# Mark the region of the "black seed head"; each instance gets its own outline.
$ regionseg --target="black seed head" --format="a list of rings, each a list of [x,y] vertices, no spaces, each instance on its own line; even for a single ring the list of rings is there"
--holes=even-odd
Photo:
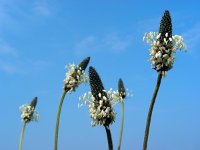
[[[120,95],[123,99],[126,97],[126,93],[122,79],[120,78],[118,82],[118,91]]]
[[[107,95],[105,91],[104,92],[104,87],[100,78],[100,77],[96,71],[91,65],[89,68],[89,77],[91,92],[95,99],[95,100],[99,100],[99,93],[101,93],[101,96],[106,96],[107,98]]]
[[[80,70],[85,70],[90,60],[90,57],[85,58],[78,66],[82,69]]]
[[[33,106],[34,110],[37,104],[37,97],[36,97],[31,101],[30,105],[32,108]]]
[[[161,40],[162,42],[165,37],[166,39],[165,34],[168,33],[168,38],[167,39],[170,37],[172,37],[172,23],[170,13],[168,10],[165,10],[160,23],[159,33],[161,33],[160,41]]]

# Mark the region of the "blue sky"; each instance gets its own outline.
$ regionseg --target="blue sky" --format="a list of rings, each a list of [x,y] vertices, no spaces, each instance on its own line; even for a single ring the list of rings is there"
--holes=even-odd
[[[116,90],[118,78],[122,78],[126,87],[132,91],[134,96],[125,101],[125,118],[124,135],[122,143],[122,149],[130,149],[141,150],[148,108],[157,77],[157,73],[150,68],[148,46],[142,40],[144,33],[158,30],[159,24],[163,11],[167,9],[171,12],[173,24],[173,34],[183,35],[188,48],[187,52],[177,52],[173,70],[169,71],[167,77],[163,79],[154,109],[149,140],[149,150],[199,150],[200,126],[199,114],[200,98],[198,87],[200,83],[200,72],[199,68],[200,62],[199,44],[200,38],[200,8],[199,1],[174,1],[170,0],[156,1],[132,1],[106,0],[98,1],[86,0],[68,1],[42,0],[28,1],[0,0],[0,78],[1,104],[0,115],[1,119],[0,130],[1,150],[13,150],[18,148],[19,138],[22,124],[20,117],[19,106],[30,101],[33,97],[38,96],[37,109],[40,115],[39,123],[33,122],[27,125],[24,141],[24,150],[53,150],[54,131],[57,109],[62,91],[63,81],[66,72],[65,65],[69,63],[78,63],[87,56],[91,57],[90,65],[94,66],[99,73],[106,89],[112,88]],[[60,149],[77,149],[98,150],[107,149],[107,143],[104,128],[100,127],[91,127],[87,107],[77,109],[78,97],[89,90],[89,86],[81,85],[75,92],[67,96],[63,106],[60,125],[59,144]],[[117,113],[116,121],[111,127],[114,145],[116,149],[118,139],[120,115],[120,105],[116,105],[115,109]]]

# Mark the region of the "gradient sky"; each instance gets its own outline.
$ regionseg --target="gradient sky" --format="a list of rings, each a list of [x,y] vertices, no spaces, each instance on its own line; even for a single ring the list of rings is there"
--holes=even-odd
[[[133,92],[133,96],[125,100],[125,117],[124,134],[122,145],[122,150],[141,150],[148,108],[158,73],[152,70],[148,61],[149,55],[149,46],[141,40],[145,32],[158,30],[160,20],[164,10],[168,9],[171,13],[173,24],[173,34],[182,35],[187,45],[188,52],[177,52],[173,69],[169,71],[167,77],[163,79],[154,109],[149,140],[149,150],[200,150],[200,121],[199,117],[200,111],[200,95],[199,91],[200,79],[200,53],[198,53],[200,40],[200,5],[198,0],[183,1],[167,0],[159,1],[103,0],[99,1],[95,0],[59,0],[37,0],[33,1],[19,0],[0,0],[0,79],[1,103],[0,115],[1,119],[0,128],[0,140],[1,150],[17,150],[22,124],[20,117],[19,106],[25,103],[29,103],[33,97],[38,96],[37,109],[40,115],[39,122],[32,122],[27,125],[24,140],[24,150],[53,150],[54,132],[56,115],[66,71],[65,66],[69,63],[78,63],[87,56],[91,57],[90,65],[94,66],[101,77],[106,89],[112,88],[116,90],[118,78],[122,78],[126,87]],[[59,150],[102,150],[107,149],[106,135],[103,127],[91,127],[87,106],[78,110],[78,97],[89,90],[89,86],[81,85],[75,92],[67,96],[63,105],[60,125],[59,144]],[[114,145],[116,150],[118,140],[120,117],[120,105],[116,105],[115,109],[117,113],[116,121],[111,127]]]

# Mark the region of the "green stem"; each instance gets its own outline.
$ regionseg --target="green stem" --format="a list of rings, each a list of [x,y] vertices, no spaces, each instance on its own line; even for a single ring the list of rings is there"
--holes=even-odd
[[[26,122],[23,123],[23,124],[21,133],[20,138],[19,150],[22,150],[23,141],[24,135],[26,124]]]
[[[124,121],[124,103],[122,100],[122,105],[121,116],[121,120],[120,129],[120,133],[118,143],[118,150],[120,150],[121,146],[122,138],[123,131]]]
[[[54,142],[54,150],[57,150],[58,140],[59,125],[60,117],[62,106],[65,96],[67,92],[67,91],[64,90],[61,97],[58,109],[56,123],[55,133]]]
[[[113,147],[112,138],[109,126],[104,126],[106,131],[107,136],[108,146],[109,150],[113,150]]]
[[[143,150],[147,150],[147,146],[149,133],[150,126],[152,114],[154,106],[156,99],[157,94],[160,86],[162,77],[162,73],[160,72],[159,72],[157,80],[157,83],[155,87],[151,102],[149,109],[146,123],[146,127],[145,132],[143,146]]]

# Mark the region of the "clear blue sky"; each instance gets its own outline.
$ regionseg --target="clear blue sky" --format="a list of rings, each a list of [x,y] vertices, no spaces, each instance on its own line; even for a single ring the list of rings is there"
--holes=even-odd
[[[149,150],[200,150],[200,121],[199,117],[200,111],[200,95],[199,91],[200,79],[200,55],[199,51],[200,35],[200,5],[198,0],[186,1],[165,0],[161,1],[136,1],[103,0],[99,1],[95,0],[62,0],[58,1],[38,0],[33,1],[19,0],[0,0],[0,86],[1,96],[0,103],[1,107],[0,112],[0,140],[1,150],[17,150],[22,123],[20,117],[19,106],[30,101],[33,97],[38,96],[37,109],[40,115],[39,123],[33,122],[27,125],[24,141],[24,150],[53,150],[54,131],[57,109],[62,91],[63,81],[66,72],[65,65],[69,63],[78,63],[87,56],[91,57],[90,65],[94,66],[99,73],[106,89],[112,88],[116,90],[118,78],[122,78],[126,87],[133,91],[134,96],[125,101],[125,122],[122,149],[127,150],[141,150],[148,108],[157,77],[157,73],[150,68],[150,64],[147,60],[149,56],[149,46],[141,40],[145,32],[158,30],[160,20],[164,10],[168,9],[171,13],[173,24],[173,34],[182,35],[186,42],[189,52],[177,52],[174,67],[163,80],[154,110],[149,140]],[[91,128],[88,108],[77,109],[78,97],[89,90],[89,86],[81,85],[76,92],[67,96],[63,105],[59,138],[59,149],[82,150],[100,150],[107,149],[107,143],[104,128],[100,127]],[[111,127],[115,150],[117,143],[119,130],[120,112],[120,104],[115,107],[117,114],[116,122]]]

